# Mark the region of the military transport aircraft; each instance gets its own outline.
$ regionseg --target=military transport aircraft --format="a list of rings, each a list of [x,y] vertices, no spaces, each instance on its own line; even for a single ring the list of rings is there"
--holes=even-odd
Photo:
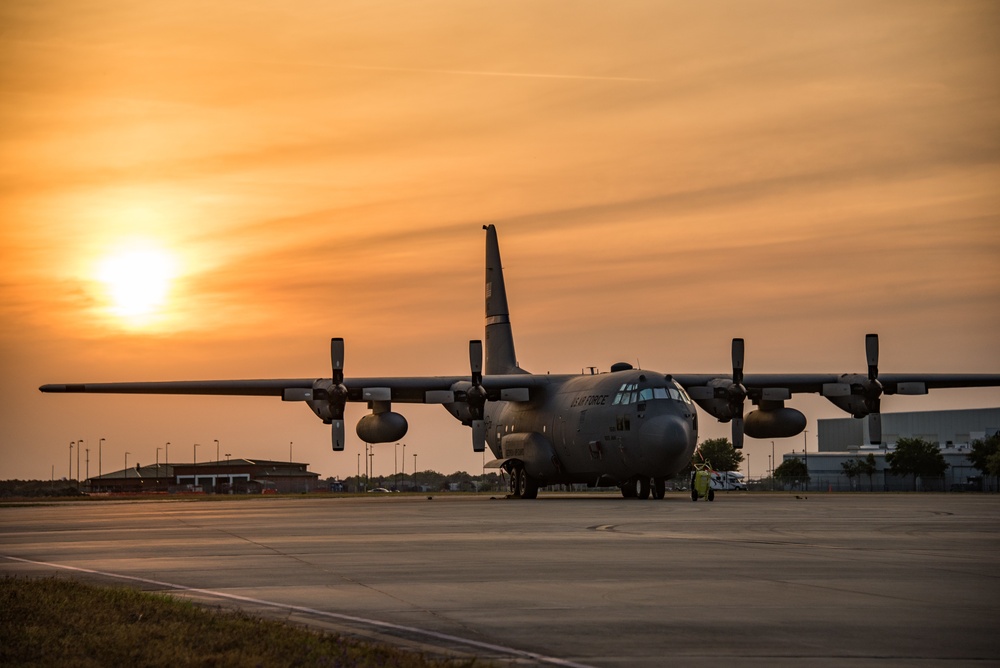
[[[302,401],[331,428],[333,451],[345,449],[344,413],[347,402],[366,402],[371,411],[356,424],[356,435],[366,443],[398,442],[408,430],[406,418],[392,410],[394,403],[441,404],[464,425],[471,427],[473,450],[482,453],[487,445],[496,458],[486,466],[507,471],[513,498],[535,498],[540,486],[559,483],[585,483],[591,486],[619,486],[624,497],[663,498],[666,481],[689,464],[697,443],[698,419],[695,403],[720,422],[731,422],[733,446],[742,448],[744,435],[764,439],[796,436],[806,428],[806,416],[783,403],[797,393],[819,393],[856,418],[868,417],[871,441],[881,441],[880,401],[883,394],[926,394],[929,389],[1000,386],[1000,374],[879,374],[877,334],[866,335],[867,373],[743,374],[744,340],[732,339],[732,374],[664,374],[617,362],[609,372],[570,375],[530,374],[517,364],[496,228],[491,224],[486,229],[485,325],[485,366],[483,341],[469,341],[471,373],[467,376],[419,377],[347,377],[344,373],[344,339],[331,339],[331,378],[149,382],[43,385],[41,392],[232,395],[274,395],[285,401]],[[748,398],[757,408],[744,417],[744,405]]]

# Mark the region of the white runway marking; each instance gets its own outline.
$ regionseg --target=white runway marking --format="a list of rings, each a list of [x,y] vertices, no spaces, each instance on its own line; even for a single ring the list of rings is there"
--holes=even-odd
[[[149,579],[100,571],[50,562],[37,561],[6,555],[0,555],[5,559],[30,564],[149,584],[162,588],[177,590],[303,613],[366,625],[383,629],[420,635],[448,642],[460,644],[516,657],[569,668],[594,668],[588,665],[517,649],[463,638],[433,631],[365,618],[319,610],[306,607],[269,601]]]

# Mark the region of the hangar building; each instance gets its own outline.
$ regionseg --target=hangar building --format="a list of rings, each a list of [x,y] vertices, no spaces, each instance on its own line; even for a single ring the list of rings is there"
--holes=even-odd
[[[92,491],[140,493],[145,492],[173,492],[196,491],[211,493],[303,493],[317,490],[319,474],[308,471],[308,463],[286,462],[266,460],[232,459],[192,464],[178,463],[143,466],[139,465],[88,479],[85,484]]]
[[[1000,432],[1000,408],[989,408],[882,414],[883,443],[879,446],[868,446],[867,419],[844,418],[817,420],[819,452],[791,452],[783,455],[783,461],[794,458],[805,459],[810,475],[809,488],[821,491],[831,490],[902,491],[921,489],[945,491],[978,487],[978,482],[970,484],[970,479],[982,478],[982,472],[972,467],[967,457],[971,442]],[[919,438],[938,444],[949,467],[941,479],[916,481],[910,476],[903,478],[892,475],[885,460],[886,453],[894,449],[897,439],[904,438]],[[871,453],[877,462],[874,476],[851,480],[845,474],[841,464],[851,459],[864,459]],[[996,487],[996,480],[983,479],[983,490]]]

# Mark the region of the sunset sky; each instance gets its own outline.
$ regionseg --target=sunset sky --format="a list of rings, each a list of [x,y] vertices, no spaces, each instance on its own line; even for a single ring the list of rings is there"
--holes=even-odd
[[[268,398],[42,395],[42,383],[329,376],[329,337],[346,338],[346,375],[448,375],[468,372],[468,340],[483,334],[484,223],[499,228],[519,362],[533,372],[570,373],[623,360],[663,372],[728,372],[731,337],[747,338],[747,372],[864,370],[864,333],[881,334],[883,372],[1000,372],[1000,5],[994,2],[485,2],[458,0],[422,2],[44,2],[0,4],[0,479],[67,477],[70,441],[85,440],[93,476],[102,437],[104,472],[152,461],[169,440],[171,461],[215,459],[215,438],[232,457],[287,459],[289,453],[323,475],[354,475],[362,445],[351,428],[365,408],[350,404],[347,452],[331,453],[328,429],[303,406]],[[438,406],[400,406],[410,422],[406,466],[445,472],[481,470],[469,433]],[[1000,390],[965,390],[884,399],[885,411],[1000,406]],[[815,451],[815,419],[845,415],[820,397],[801,397],[790,403],[807,414],[809,448]],[[771,442],[748,440],[752,476],[763,475]],[[393,473],[393,444],[376,446],[376,474]],[[703,413],[703,437],[729,433]],[[779,453],[802,447],[801,436],[777,442]]]

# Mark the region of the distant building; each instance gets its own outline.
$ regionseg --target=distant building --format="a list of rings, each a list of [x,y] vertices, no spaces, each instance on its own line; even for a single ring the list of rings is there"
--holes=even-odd
[[[224,461],[189,464],[175,463],[133,467],[90,478],[86,482],[89,491],[138,493],[195,491],[209,493],[304,493],[326,488],[318,483],[319,474],[308,471],[308,464],[265,460],[232,459]]]
[[[883,444],[894,444],[901,437],[918,437],[948,447],[967,445],[972,441],[994,434],[1000,429],[1000,408],[990,408],[894,413],[882,413]],[[819,451],[839,452],[862,446],[868,442],[868,419],[843,418],[818,420],[818,431]]]
[[[863,490],[888,491],[913,490],[913,477],[900,478],[891,473],[885,459],[886,453],[892,451],[900,438],[919,438],[938,444],[949,467],[942,478],[917,481],[917,488],[943,491],[968,488],[970,479],[977,481],[983,473],[972,467],[967,457],[972,441],[990,436],[1000,431],[1000,408],[991,408],[882,414],[883,443],[879,446],[868,446],[867,419],[842,418],[818,420],[818,452],[793,452],[782,455],[785,461],[793,458],[806,459],[810,476],[809,489],[821,491]],[[877,470],[870,480],[866,475],[849,480],[841,464],[851,459],[865,459],[869,453],[875,457]]]

